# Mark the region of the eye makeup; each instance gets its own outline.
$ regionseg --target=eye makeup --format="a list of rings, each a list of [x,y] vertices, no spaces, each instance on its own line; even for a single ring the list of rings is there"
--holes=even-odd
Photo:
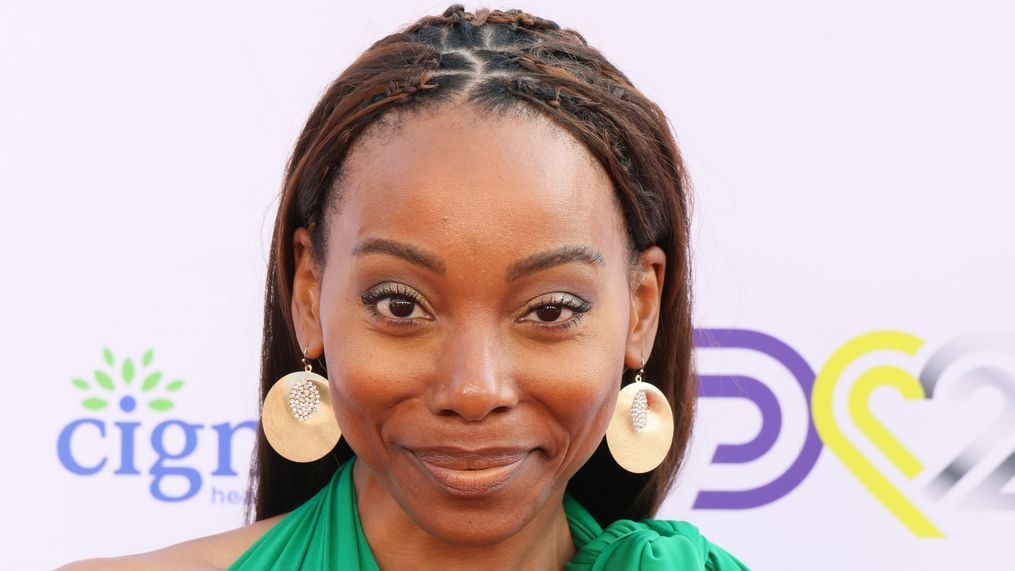
[[[372,287],[361,295],[361,302],[372,318],[384,324],[399,327],[420,327],[435,319],[424,297],[408,285],[397,282],[383,282]],[[535,297],[529,301],[522,310],[515,315],[515,321],[543,331],[562,332],[577,326],[593,306],[591,301],[567,292],[552,292]],[[558,321],[563,315],[564,321]],[[416,317],[417,309],[420,314]]]

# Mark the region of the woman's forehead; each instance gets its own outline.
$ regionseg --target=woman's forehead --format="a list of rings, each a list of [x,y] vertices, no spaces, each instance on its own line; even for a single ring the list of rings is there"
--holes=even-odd
[[[447,113],[424,114],[404,121],[397,128],[363,139],[350,153],[343,168],[343,179],[329,243],[347,250],[366,238],[380,238],[421,243],[432,250],[459,247],[487,250],[498,244],[510,254],[562,245],[588,244],[602,251],[623,246],[624,228],[610,179],[592,155],[568,133],[544,120],[515,116],[486,117],[475,113]]]

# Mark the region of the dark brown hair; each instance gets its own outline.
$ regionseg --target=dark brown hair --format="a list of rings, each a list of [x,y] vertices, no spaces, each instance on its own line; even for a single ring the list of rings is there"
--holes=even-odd
[[[656,244],[668,255],[658,330],[652,354],[645,366],[645,378],[660,388],[672,406],[676,426],[673,445],[663,464],[648,474],[628,474],[613,461],[604,443],[568,483],[568,489],[603,525],[621,518],[639,519],[652,516],[667,493],[684,458],[695,414],[697,383],[692,369],[691,286],[688,245],[690,184],[666,115],[578,33],[519,10],[467,12],[457,3],[438,16],[428,16],[374,43],[331,84],[307,121],[287,165],[274,231],[267,275],[260,389],[261,402],[274,381],[298,368],[301,356],[290,311],[293,276],[292,235],[299,226],[311,228],[312,250],[321,255],[327,233],[325,216],[343,160],[352,144],[371,125],[408,111],[432,110],[449,101],[466,101],[472,108],[493,114],[520,110],[542,114],[583,143],[611,177],[626,224],[631,245],[637,252]],[[344,439],[325,458],[306,464],[290,462],[273,451],[259,427],[252,464],[246,516],[259,520],[292,510],[323,487],[339,465],[353,454]]]

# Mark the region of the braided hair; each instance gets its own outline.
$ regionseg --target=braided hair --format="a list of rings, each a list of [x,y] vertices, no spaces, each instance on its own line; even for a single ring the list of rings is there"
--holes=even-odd
[[[439,16],[427,16],[372,44],[331,84],[311,114],[287,164],[270,253],[266,290],[260,389],[261,402],[276,379],[290,372],[301,357],[291,312],[294,261],[290,248],[293,232],[301,226],[310,229],[313,255],[320,264],[325,258],[328,206],[339,197],[343,158],[366,129],[457,102],[488,113],[527,113],[545,116],[585,145],[611,178],[627,229],[632,260],[639,251],[657,244],[667,256],[657,335],[644,375],[664,393],[674,410],[674,443],[664,463],[648,474],[631,474],[618,467],[603,444],[569,482],[568,489],[603,525],[620,518],[639,519],[654,515],[671,486],[685,456],[695,413],[697,382],[692,368],[691,287],[689,237],[690,183],[665,114],[577,32],[517,9],[465,11],[461,4],[453,4]],[[324,459],[304,464],[288,461],[272,450],[259,426],[247,498],[247,519],[260,520],[292,510],[324,487],[337,467],[354,454],[343,439]]]

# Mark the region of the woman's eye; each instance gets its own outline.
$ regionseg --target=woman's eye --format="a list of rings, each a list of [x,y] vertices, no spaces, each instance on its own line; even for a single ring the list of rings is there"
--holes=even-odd
[[[392,282],[387,282],[370,289],[362,295],[362,302],[373,318],[395,325],[421,325],[421,321],[433,319],[425,308],[422,296],[403,284]]]
[[[532,310],[529,315],[532,315],[542,322],[547,323],[556,322],[559,320],[567,321],[574,314],[574,310],[564,306],[547,304],[538,307]]]
[[[563,330],[578,324],[585,314],[591,307],[591,303],[570,294],[556,294],[548,298],[540,299],[529,308],[520,320],[542,328]]]
[[[381,299],[376,304],[377,311],[386,317],[397,319],[410,319],[420,317],[425,317],[426,315],[415,301],[407,298],[391,296]]]

